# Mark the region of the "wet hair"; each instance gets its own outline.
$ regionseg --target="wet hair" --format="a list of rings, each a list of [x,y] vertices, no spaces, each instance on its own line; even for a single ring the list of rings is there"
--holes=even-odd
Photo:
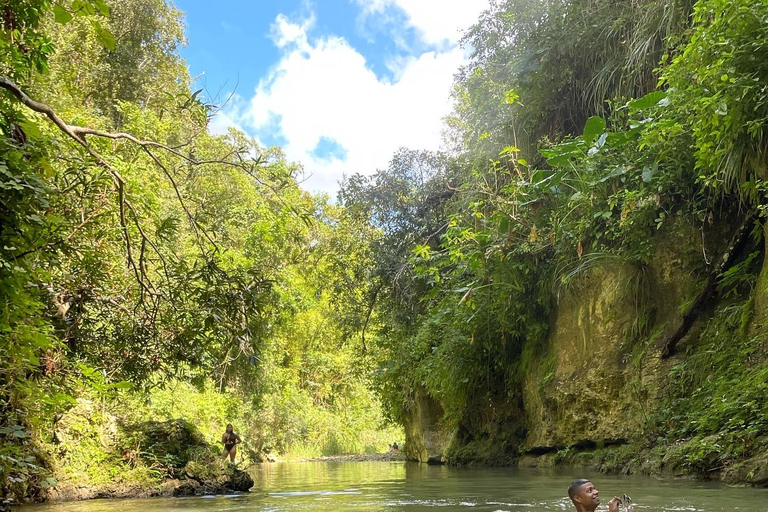
[[[233,430],[233,425],[231,424],[227,424],[226,427],[226,429],[232,428]]]
[[[573,501],[574,497],[577,493],[581,486],[591,481],[587,479],[578,479],[573,481],[568,488],[568,492],[569,498]]]

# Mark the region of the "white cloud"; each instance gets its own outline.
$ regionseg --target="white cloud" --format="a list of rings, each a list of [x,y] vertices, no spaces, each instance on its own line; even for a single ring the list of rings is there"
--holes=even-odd
[[[296,43],[300,45],[305,45],[307,32],[311,28],[314,23],[314,15],[298,24],[290,22],[287,16],[281,14],[277,16],[275,23],[272,26],[271,35],[272,39],[278,48],[282,48],[291,43]]]
[[[223,112],[225,117],[214,123],[219,132],[226,126],[243,126],[250,134],[259,134],[264,141],[268,131],[286,141],[281,144],[289,160],[302,163],[307,174],[312,176],[303,185],[307,190],[334,193],[342,176],[357,173],[369,175],[385,167],[398,147],[437,150],[441,144],[442,118],[450,112],[453,75],[465,60],[464,52],[455,45],[442,44],[443,49],[406,57],[392,57],[387,64],[394,74],[392,79],[379,79],[367,65],[365,58],[343,38],[330,36],[314,39],[306,35],[315,19],[294,22],[280,14],[273,25],[271,36],[275,44],[282,49],[281,59],[260,82],[247,103],[237,102]],[[325,142],[344,148],[327,155],[313,153],[321,139]],[[427,27],[424,33],[436,38],[441,37],[439,29]],[[409,4],[408,0],[394,0],[403,4]],[[392,0],[367,0],[372,3]]]
[[[446,42],[455,43],[460,39],[461,33],[477,21],[480,14],[489,7],[489,0],[355,0],[363,9],[364,16],[378,15],[386,17],[393,9],[401,11],[405,15],[409,27],[415,29],[425,43],[432,45],[438,45]]]

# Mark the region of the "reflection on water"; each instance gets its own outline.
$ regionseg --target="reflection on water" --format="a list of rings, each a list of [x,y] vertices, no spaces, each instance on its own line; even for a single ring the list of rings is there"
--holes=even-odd
[[[24,512],[114,512],[117,507],[121,512],[252,511],[274,512],[289,511],[438,511],[455,511],[522,512],[575,510],[566,496],[567,485],[575,478],[593,478],[605,504],[612,496],[626,494],[632,497],[639,511],[658,512],[669,511],[716,512],[735,511],[768,512],[768,489],[731,488],[719,485],[685,481],[665,481],[636,477],[614,477],[572,472],[538,471],[507,468],[457,468],[398,462],[272,463],[252,469],[255,485],[250,494],[218,497],[131,500],[110,501],[106,500],[25,507]]]

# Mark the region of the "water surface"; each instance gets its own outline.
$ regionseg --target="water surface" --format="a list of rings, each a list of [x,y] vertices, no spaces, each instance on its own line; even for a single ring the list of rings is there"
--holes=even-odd
[[[250,494],[231,496],[129,500],[101,500],[26,507],[23,512],[154,512],[251,511],[255,512],[310,511],[409,511],[449,512],[454,511],[524,512],[575,510],[565,494],[569,483],[576,478],[590,478],[596,484],[603,502],[602,509],[612,496],[626,494],[632,498],[640,511],[655,511],[730,512],[735,511],[768,512],[768,489],[734,488],[716,484],[678,480],[660,480],[644,477],[620,477],[558,471],[521,470],[512,468],[460,468],[422,465],[413,463],[378,462],[318,462],[270,464],[252,468],[255,485]]]

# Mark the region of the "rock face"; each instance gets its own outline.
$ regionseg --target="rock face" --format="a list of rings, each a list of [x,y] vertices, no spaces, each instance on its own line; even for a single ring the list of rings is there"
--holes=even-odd
[[[612,259],[594,266],[554,293],[548,340],[540,354],[526,367],[522,378],[520,403],[501,404],[510,414],[498,414],[500,404],[494,404],[500,432],[518,428],[522,433],[519,442],[495,435],[496,452],[488,456],[485,462],[506,462],[501,454],[517,458],[523,466],[549,466],[562,461],[565,453],[581,453],[588,457],[596,450],[610,448],[614,453],[638,449],[653,450],[654,440],[643,437],[649,415],[664,409],[674,374],[705,338],[716,311],[730,304],[715,294],[671,352],[664,353],[669,333],[679,329],[684,313],[730,247],[727,242],[736,228],[730,223],[708,228],[706,251],[702,248],[700,228],[673,225],[654,240],[654,253],[648,264],[642,265]],[[470,422],[449,433],[439,422],[443,409],[431,398],[419,397],[406,420],[407,454],[410,459],[425,462],[461,449],[480,435]],[[765,367],[768,354],[768,267],[765,261],[752,289],[749,316],[742,314],[742,327],[753,348],[744,352],[743,366]],[[765,463],[768,451],[756,455],[711,473],[725,481],[768,486]],[[678,474],[676,469],[663,467],[667,459],[662,452],[655,466],[646,463],[643,471]],[[718,379],[716,366],[707,370],[704,379]],[[758,447],[767,440],[761,436],[751,443]],[[574,463],[588,462],[587,458],[569,459]],[[752,247],[738,261],[743,261],[749,252],[761,249]],[[519,415],[517,426],[508,419]],[[762,261],[768,253],[768,245],[760,257]],[[710,469],[697,469],[703,476]],[[748,295],[742,292],[740,306]],[[625,449],[618,446],[635,443]]]
[[[592,441],[625,439],[632,427],[626,421],[631,408],[630,397],[622,393],[627,381],[626,368],[627,362],[623,359],[625,336],[631,330],[635,309],[630,284],[638,276],[632,267],[615,265],[607,268],[598,268],[568,290],[563,291],[558,303],[551,333],[549,349],[553,364],[540,366],[527,375],[524,384],[525,411],[528,434],[525,447],[531,451],[540,451]]]
[[[658,238],[650,265],[644,266],[608,260],[586,272],[567,287],[561,287],[554,299],[556,304],[546,354],[525,376],[524,396],[527,436],[523,450],[529,453],[545,453],[571,447],[578,448],[621,444],[639,430],[644,419],[644,409],[663,396],[664,386],[662,379],[671,365],[663,361],[661,346],[641,347],[654,327],[658,330],[678,325],[680,304],[696,294],[700,285],[695,277],[701,270],[702,254],[690,242],[698,233],[690,227],[679,227]]]
[[[69,501],[102,498],[134,498],[196,496],[223,494],[230,494],[234,492],[248,492],[255,482],[247,472],[231,467],[223,471],[216,477],[204,479],[197,478],[193,475],[187,475],[177,478],[166,478],[159,486],[151,486],[135,484],[124,484],[89,486],[76,486],[64,484],[52,489],[47,501]]]
[[[406,442],[404,449],[406,457],[410,460],[426,463],[441,463],[444,452],[450,440],[451,432],[440,426],[440,420],[443,415],[443,409],[440,403],[423,393],[419,393],[404,422]]]

